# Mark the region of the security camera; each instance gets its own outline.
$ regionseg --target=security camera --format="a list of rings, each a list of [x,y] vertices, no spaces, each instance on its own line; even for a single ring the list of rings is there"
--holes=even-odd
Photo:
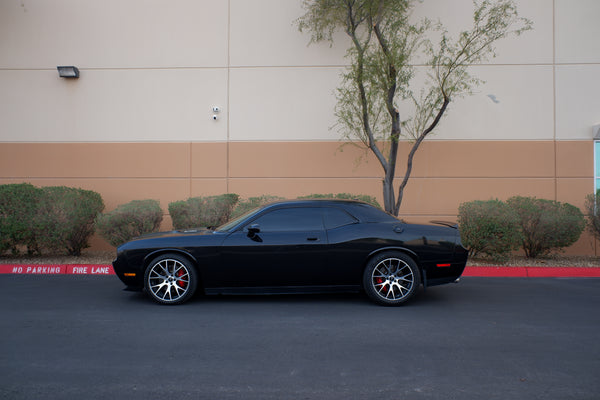
[[[216,106],[213,107],[213,112],[217,113],[220,112],[220,107]]]
[[[212,118],[213,120],[217,120],[218,118],[218,116],[217,115],[213,115]]]

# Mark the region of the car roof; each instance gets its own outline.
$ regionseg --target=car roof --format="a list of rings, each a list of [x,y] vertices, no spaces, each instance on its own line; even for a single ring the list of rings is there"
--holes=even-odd
[[[271,203],[268,205],[323,205],[327,204],[334,205],[357,204],[362,204],[369,205],[368,203],[356,200],[348,199],[335,199],[320,198],[316,199],[303,199],[283,200],[279,200]]]
[[[264,206],[263,210],[280,208],[295,207],[325,206],[338,207],[343,209],[363,222],[373,222],[396,221],[397,219],[379,208],[362,201],[347,199],[297,199],[295,200],[283,200],[274,202]]]

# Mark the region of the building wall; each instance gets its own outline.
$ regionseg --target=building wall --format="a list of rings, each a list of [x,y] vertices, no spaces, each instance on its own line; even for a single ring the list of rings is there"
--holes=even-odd
[[[292,22],[302,14],[301,0],[131,0],[127,1],[25,0],[0,2],[0,183],[27,181],[37,185],[72,185],[101,192],[109,210],[132,199],[157,198],[166,211],[169,202],[193,196],[234,192],[244,196],[268,194],[290,197],[312,193],[335,192],[367,193],[381,198],[381,168],[373,157],[351,145],[341,147],[340,134],[334,127],[334,92],[345,64],[346,37],[340,33],[332,47],[327,44],[307,45],[309,35],[299,33]],[[475,199],[504,198],[519,194],[554,199],[582,206],[586,194],[594,192],[594,158],[592,126],[600,121],[600,50],[599,1],[595,0],[518,0],[520,14],[534,21],[534,30],[499,43],[496,58],[471,70],[485,81],[472,96],[455,101],[433,137],[419,150],[400,216],[412,221],[455,218],[459,203]],[[427,0],[417,6],[415,17],[440,18],[452,34],[469,25],[472,0]],[[77,65],[81,78],[72,80],[57,77],[56,65]],[[569,251],[579,253],[594,253],[596,244],[587,236]],[[216,121],[212,119],[214,106],[221,108]],[[402,143],[402,155],[407,153],[408,144]],[[401,160],[398,175],[405,170]]]

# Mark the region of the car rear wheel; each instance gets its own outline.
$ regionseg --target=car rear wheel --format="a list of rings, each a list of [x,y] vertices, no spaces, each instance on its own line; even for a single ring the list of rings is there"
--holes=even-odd
[[[414,296],[419,287],[421,280],[420,272],[418,266],[412,258],[402,253],[394,253],[387,252],[375,256],[369,261],[363,275],[363,282],[364,288],[369,298],[377,304],[394,306],[399,305],[404,303]]]
[[[185,302],[193,296],[197,286],[197,276],[196,271],[191,262],[184,257],[174,254],[165,254],[154,259],[149,265],[145,272],[144,283],[147,293],[157,302],[163,304],[180,304]]]

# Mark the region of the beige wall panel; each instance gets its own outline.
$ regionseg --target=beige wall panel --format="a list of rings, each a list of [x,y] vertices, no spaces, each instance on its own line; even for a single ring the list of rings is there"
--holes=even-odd
[[[588,178],[561,178],[557,179],[557,201],[566,202],[578,207],[583,211],[586,196],[594,193],[594,182],[591,176]]]
[[[441,141],[430,140],[423,143],[415,156],[412,177],[518,177],[553,177],[555,172],[554,161],[554,143],[549,141]],[[230,177],[368,177],[379,178],[383,176],[383,170],[374,156],[370,153],[351,145],[345,145],[340,152],[340,142],[235,142],[230,144]],[[404,142],[400,144],[397,172],[397,177],[403,177],[406,166],[406,158],[411,146]],[[563,157],[565,162],[572,162],[573,157],[578,157],[577,151],[580,146],[568,146]]]
[[[556,67],[556,135],[558,140],[575,140],[579,139],[588,140],[593,138],[592,126],[600,123],[600,64],[595,65],[560,65]]]
[[[215,177],[226,178],[228,171],[227,164],[228,156],[227,151],[228,143],[191,143],[191,157],[192,161],[191,170],[191,176],[195,178],[203,177],[210,178],[217,178]]]
[[[0,1],[0,68],[54,68],[58,65],[75,65],[81,68],[197,67],[223,67],[227,64],[228,1],[196,0],[114,0],[92,1],[68,0],[28,0],[24,1]]]
[[[431,140],[423,142],[415,156],[413,166],[413,177],[484,178],[526,177],[531,178],[554,176],[554,143],[550,141],[441,141]],[[400,151],[397,177],[404,176],[406,158],[410,148],[409,144],[403,144]]]
[[[324,140],[336,140],[340,137],[336,131],[328,129],[335,124],[334,112],[335,100],[333,93],[339,81],[340,68],[281,68],[247,69],[242,68],[230,70],[230,139],[234,141],[252,140],[257,141]]]
[[[382,176],[383,171],[379,163],[371,155],[352,145],[347,145],[340,149],[341,142],[232,142],[230,146],[230,174],[231,178],[256,177],[292,177],[296,178],[319,177],[375,177]],[[363,156],[363,162],[359,161]]]
[[[504,200],[514,195],[533,196],[550,199],[554,199],[554,179],[525,179],[465,179],[461,178],[453,179],[427,178],[429,179],[414,178],[410,181],[406,189],[400,212],[404,215],[456,215],[459,205],[464,202],[476,200],[486,200],[498,198]]]
[[[227,118],[212,121],[212,105],[224,106],[226,102],[226,87],[227,71],[215,69],[175,69],[167,70],[144,69],[140,70],[92,70],[82,72],[78,80],[59,78],[56,71],[24,71],[0,70],[0,113],[0,141],[39,141],[44,142],[73,141],[213,141],[226,140],[227,130]]]
[[[117,249],[112,246],[98,234],[94,234],[90,239],[90,248],[83,251],[84,256],[87,252],[110,251],[114,251]],[[116,251],[115,254],[116,257]]]
[[[238,194],[244,198],[266,195],[271,195],[283,197],[291,199],[301,196],[313,194],[341,193],[364,194],[376,197],[381,204],[381,179],[355,178],[275,178],[249,178],[245,179],[233,178],[229,180],[229,188],[230,192]]]
[[[311,36],[308,32],[300,33],[294,21],[304,14],[301,1],[291,0],[231,0],[231,18],[230,61],[232,66],[294,66],[317,65],[344,65],[345,50],[350,43],[345,34],[341,32],[335,36],[335,43],[331,48],[328,42],[308,45]]]
[[[520,36],[510,36],[496,43],[496,51],[497,57],[488,61],[493,64],[546,64],[552,62],[553,52],[552,36],[553,24],[553,0],[516,0],[519,16],[527,18],[533,22],[533,30],[526,32]],[[454,38],[462,31],[472,28],[473,0],[429,0],[416,5],[414,19],[427,18],[433,21],[440,20]]]
[[[191,180],[190,194],[184,198],[179,199],[184,200],[190,197],[196,197],[217,195],[229,193],[235,193],[230,190],[228,191],[226,179],[198,179],[196,178]]]
[[[597,0],[555,0],[555,4],[556,26],[555,30],[556,50],[556,63],[600,63],[600,26],[597,19],[600,15],[600,2]]]
[[[587,178],[592,179],[594,174],[594,155],[593,140],[587,141],[556,141],[557,163],[557,176],[564,178]]]
[[[564,255],[598,255],[596,252],[596,245],[592,236],[584,230],[579,240],[574,244],[568,248],[564,249]]]
[[[22,178],[125,178],[129,177],[146,178],[181,178],[189,176],[190,166],[190,144],[180,143],[0,143],[0,173],[1,177]]]
[[[552,140],[554,135],[553,104],[553,75],[552,66],[478,66],[469,68],[472,74],[485,82],[476,88],[473,95],[457,99],[451,103],[446,116],[434,133],[435,139],[474,140]]]

